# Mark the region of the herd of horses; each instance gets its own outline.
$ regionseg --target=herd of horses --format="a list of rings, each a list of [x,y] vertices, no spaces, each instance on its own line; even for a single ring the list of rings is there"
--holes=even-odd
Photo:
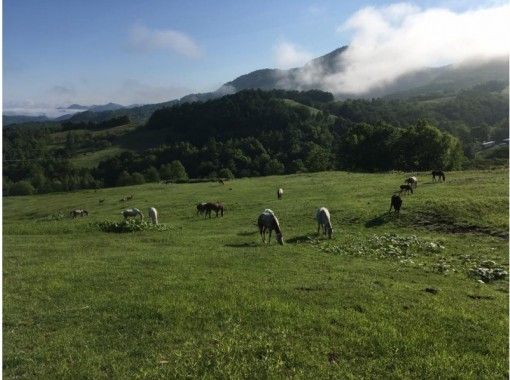
[[[418,185],[418,180],[416,176],[413,176],[406,179],[404,184],[400,186],[400,191],[395,192],[391,197],[389,213],[393,208],[396,213],[399,213],[403,202],[401,197],[402,193],[407,194],[409,193],[413,194],[413,189],[416,189]],[[433,182],[445,182],[445,175],[443,171],[439,170],[435,170],[431,172]]]
[[[272,232],[275,231],[277,243],[283,245],[284,243],[283,236],[279,221],[274,212],[270,209],[265,209],[258,217],[257,223],[262,242],[266,244],[266,234],[268,234],[268,243],[270,244]],[[418,185],[418,180],[415,175],[406,179],[400,189],[393,194],[391,198],[389,213],[394,209],[394,213],[399,213],[403,202],[401,196],[403,194],[413,193]],[[318,226],[317,233],[319,235],[321,231],[326,236],[331,239],[333,231],[330,212],[326,207],[321,207],[316,210],[315,218]],[[222,202],[201,202],[196,205],[196,214],[211,218],[213,211],[217,217],[223,217],[225,208]],[[128,208],[121,212],[125,220],[138,217],[143,220],[144,216],[141,210],[137,208]],[[435,170],[431,172],[433,182],[440,181],[445,181],[445,175],[443,171],[439,170]],[[149,218],[153,224],[158,224],[158,213],[155,207],[149,207],[148,212]],[[88,211],[83,209],[74,209],[70,214],[72,218],[88,216]],[[277,199],[281,201],[284,192],[282,188],[277,188]],[[133,195],[121,198],[121,202],[133,199]],[[98,203],[103,203],[105,199],[100,199]]]

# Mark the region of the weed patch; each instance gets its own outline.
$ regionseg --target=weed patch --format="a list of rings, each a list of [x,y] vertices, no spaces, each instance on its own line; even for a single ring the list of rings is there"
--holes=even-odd
[[[133,220],[125,220],[120,222],[108,221],[98,222],[90,224],[100,230],[100,231],[110,233],[124,233],[144,231],[150,230],[151,231],[166,231],[167,229],[166,225],[160,224],[156,225],[145,221],[136,220],[132,219]]]

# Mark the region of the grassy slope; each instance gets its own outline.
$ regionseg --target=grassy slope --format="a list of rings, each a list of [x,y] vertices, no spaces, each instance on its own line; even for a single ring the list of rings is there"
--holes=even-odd
[[[405,197],[401,218],[385,217],[391,194],[405,177],[403,173],[379,174],[322,173],[237,180],[222,186],[216,183],[172,185],[151,184],[135,187],[4,199],[4,377],[49,378],[168,377],[345,378],[500,378],[508,376],[508,281],[482,285],[467,275],[468,269],[483,259],[491,259],[508,268],[508,240],[500,238],[508,228],[508,171],[450,173],[445,184],[433,184],[423,174],[416,194]],[[358,248],[366,247],[371,237],[389,232],[439,243],[447,247],[439,253],[420,252],[410,262],[368,254],[356,255]],[[158,207],[161,222],[170,228],[165,232],[141,232],[134,234],[107,234],[95,230],[89,222],[119,219],[122,206],[136,206],[144,210],[151,205]],[[255,222],[260,210],[270,207],[280,218],[287,245],[260,245]],[[330,208],[335,229],[333,241],[315,240],[314,208],[323,205]],[[205,220],[194,215],[194,203],[205,200],[224,200],[227,210],[224,219]],[[86,207],[92,214],[86,219],[49,221],[47,216],[62,210],[66,212],[75,207]],[[443,232],[452,226],[473,226],[478,233],[455,234]],[[449,263],[451,271],[446,275],[435,271],[437,263]],[[134,198],[130,205],[119,204],[118,199],[133,192]],[[284,187],[284,199],[277,202],[274,189]],[[428,286],[440,289],[438,294],[423,292]]]
[[[109,158],[117,155],[123,152],[125,150],[117,146],[110,147],[95,151],[92,152],[80,153],[72,158],[71,157],[71,161],[76,167],[80,168],[84,167],[88,168],[92,168],[97,167],[100,162]]]

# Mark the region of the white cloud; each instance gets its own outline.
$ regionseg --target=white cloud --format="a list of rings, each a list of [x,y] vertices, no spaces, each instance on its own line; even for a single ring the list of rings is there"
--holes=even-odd
[[[480,61],[492,58],[508,56],[509,52],[508,34],[510,36],[510,4],[492,4],[465,11],[454,11],[444,8],[435,8],[423,9],[408,3],[396,3],[383,7],[366,7],[356,12],[343,24],[338,28],[338,32],[348,32],[352,34],[351,42],[348,49],[340,55],[336,64],[337,72],[329,73],[318,65],[309,65],[302,70],[297,83],[304,88],[314,86],[336,93],[365,94],[389,84],[402,75],[424,68],[475,61]],[[292,49],[288,49],[288,56],[292,57]]]
[[[137,51],[147,52],[161,50],[171,51],[184,56],[196,59],[203,56],[203,52],[197,43],[193,38],[182,32],[170,29],[162,30],[152,30],[143,25],[136,25],[131,28],[129,38],[128,46]]]
[[[389,6],[379,8],[371,7],[363,8],[351,16],[338,30],[343,31],[353,31],[353,37],[349,47],[342,57],[342,65],[346,68],[342,72],[322,78],[325,88],[335,92],[363,93],[391,82],[399,76],[422,68],[461,63],[465,61],[509,55],[508,43],[510,12],[510,5],[497,5],[460,12],[456,12],[443,8],[421,9],[408,3],[397,3]]]
[[[314,57],[312,54],[297,46],[289,42],[284,41],[277,44],[274,48],[276,62],[279,68],[290,68],[302,65]]]

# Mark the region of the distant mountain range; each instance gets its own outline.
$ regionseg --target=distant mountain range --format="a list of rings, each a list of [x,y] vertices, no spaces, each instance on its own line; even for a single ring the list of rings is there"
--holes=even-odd
[[[57,109],[66,110],[80,110],[87,111],[87,110],[96,112],[111,111],[112,111],[125,108],[128,108],[120,104],[112,103],[111,102],[104,105],[97,105],[85,106],[77,104],[73,104],[67,107],[63,108],[64,107],[60,107]]]
[[[84,112],[61,116],[53,121],[67,120],[79,122],[95,121],[99,122],[114,117],[128,115],[133,122],[144,123],[155,110],[178,104],[210,100],[247,89],[255,89],[270,90],[274,89],[299,90],[319,89],[324,90],[320,75],[330,75],[344,70],[344,54],[348,47],[343,46],[327,54],[312,60],[303,66],[286,70],[274,69],[261,69],[240,76],[224,84],[217,90],[212,92],[191,94],[178,99],[156,104],[123,106],[119,104],[111,103],[100,105],[85,106],[77,104],[72,104],[64,109],[71,110],[79,110]],[[380,97],[403,98],[435,94],[444,95],[485,82],[494,80],[508,83],[508,57],[481,62],[459,65],[451,65],[435,68],[427,68],[403,75],[392,82],[362,95],[357,95],[340,91],[334,94],[337,99],[365,97],[369,98]],[[9,116],[3,115],[4,125],[32,121],[50,121],[46,116]],[[312,71],[318,80],[301,80]]]

